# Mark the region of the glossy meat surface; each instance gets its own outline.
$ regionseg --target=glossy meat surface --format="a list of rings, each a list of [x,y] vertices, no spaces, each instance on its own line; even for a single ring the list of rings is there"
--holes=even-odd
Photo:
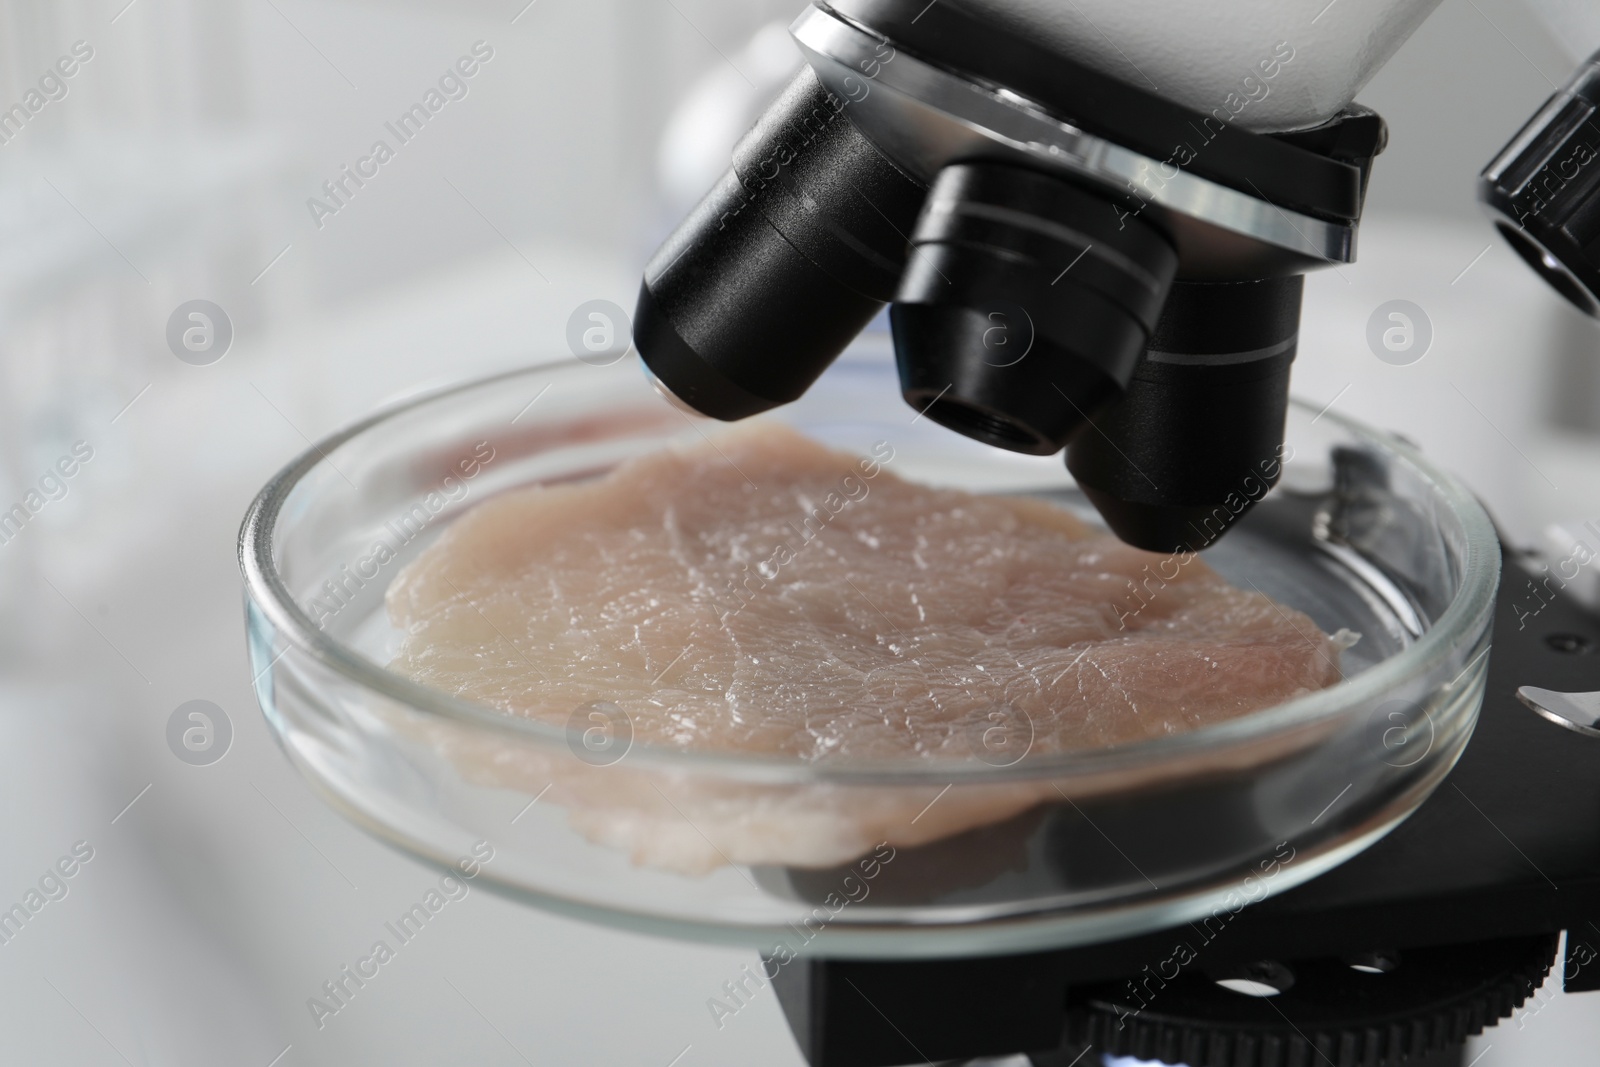
[[[886,442],[865,458],[834,452],[774,423],[732,429],[706,443],[637,458],[593,482],[519,490],[491,499],[464,516],[399,576],[387,595],[391,617],[406,637],[393,667],[420,682],[513,713],[561,725],[624,718],[633,743],[818,761],[964,759],[1005,767],[1032,756],[1138,740],[1226,720],[1338,681],[1339,646],[1304,615],[1227,584],[1197,557],[1162,557],[1130,548],[1043,501],[932,489],[897,478]],[[732,862],[828,863],[851,857],[863,827],[823,824],[785,852],[782,828],[745,826],[750,848],[718,842],[693,860],[646,859],[683,870]],[[574,818],[592,836],[649,853],[635,805],[610,810],[603,789],[567,799]],[[1041,799],[1033,789],[1001,803],[943,804],[902,841],[926,840],[1020,811]],[[701,812],[700,837],[750,817],[720,808]],[[828,819],[860,822],[867,814],[840,810]],[[679,799],[696,804],[694,785]]]

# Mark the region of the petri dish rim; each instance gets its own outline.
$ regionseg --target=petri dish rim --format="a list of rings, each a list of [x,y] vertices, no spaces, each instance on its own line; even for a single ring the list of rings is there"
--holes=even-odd
[[[1043,778],[1062,779],[1183,760],[1323,723],[1395,689],[1449,657],[1492,611],[1500,572],[1500,544],[1489,516],[1467,488],[1403,441],[1331,411],[1318,414],[1365,444],[1386,450],[1425,477],[1446,504],[1465,536],[1465,554],[1459,589],[1449,605],[1410,647],[1332,686],[1235,719],[1186,732],[1096,749],[1032,758],[1002,769],[967,760],[806,762],[784,757],[689,751],[641,742],[632,746],[628,758],[684,771],[695,769],[734,778],[771,782],[851,785],[908,784],[935,779],[970,784]],[[288,643],[348,680],[415,711],[540,745],[566,745],[565,728],[516,716],[421,685],[391,671],[323,631],[300,606],[279,573],[274,557],[276,522],[293,490],[343,446],[380,424],[458,395],[509,381],[582,373],[588,366],[571,358],[532,365],[441,387],[398,400],[311,445],[272,477],[248,508],[238,538],[239,557],[249,599]],[[1305,412],[1319,411],[1315,406],[1293,399],[1290,404]],[[1488,648],[1462,669],[1465,675]]]

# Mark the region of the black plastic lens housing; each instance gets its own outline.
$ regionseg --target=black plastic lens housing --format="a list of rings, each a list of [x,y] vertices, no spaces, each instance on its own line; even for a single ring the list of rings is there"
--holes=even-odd
[[[1121,400],[1098,415],[1067,449],[1067,467],[1115,534],[1130,545],[1158,552],[1199,551],[1210,546],[1277,483],[1287,457],[1283,447],[1290,371],[1297,347],[1303,277],[1298,276],[1242,282],[1175,282],[1149,348]]]
[[[1600,318],[1600,53],[1594,54],[1517,133],[1479,178],[1479,197],[1497,217],[1496,227],[1529,266],[1581,311]]]
[[[1166,234],[1102,194],[1087,191],[1064,179],[1014,165],[984,161],[956,163],[941,170],[916,225],[911,259],[890,313],[904,399],[935,422],[989,444],[1023,453],[1050,454],[1060,450],[1096,409],[1119,396],[1143,353],[1177,268],[1178,256]]]
[[[733,166],[649,262],[639,296],[632,339],[663,392],[687,408],[731,422],[798,399],[888,301],[902,397],[931,421],[989,445],[1040,456],[1067,449],[1067,465],[1118,536],[1143,548],[1168,551],[1209,546],[1278,481],[1303,271],[1350,260],[1373,159],[1386,144],[1386,126],[1375,113],[1354,104],[1315,128],[1277,134],[1249,132],[1218,111],[1199,112],[1088,67],[1046,42],[957,0],[816,0],[791,29],[809,64],[734,149]],[[1502,225],[1520,252],[1587,310],[1592,271],[1600,271],[1600,149],[1583,140],[1600,121],[1600,67],[1592,61],[1485,173],[1487,192],[1522,210]],[[1056,137],[1064,126],[1082,134],[1069,145]]]
[[[901,171],[849,122],[846,102],[823,88],[809,67],[804,69],[734,149],[733,167],[663,245],[646,268],[634,322],[634,340],[646,365],[664,387],[694,409],[721,420],[737,420],[797,399],[894,294],[905,265],[910,235],[926,189]]]

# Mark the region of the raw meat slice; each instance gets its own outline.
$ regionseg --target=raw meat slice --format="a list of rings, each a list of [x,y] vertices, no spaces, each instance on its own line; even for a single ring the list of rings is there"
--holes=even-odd
[[[1196,556],[1162,557],[1130,548],[1043,501],[925,488],[892,475],[893,448],[882,442],[867,459],[835,452],[773,422],[740,426],[705,444],[643,456],[590,483],[521,489],[490,500],[463,516],[397,578],[388,593],[389,614],[405,636],[393,668],[423,683],[511,713],[562,725],[622,727],[636,744],[807,761],[980,760],[990,765],[1189,730],[1257,710],[1338,681],[1339,644],[1303,615],[1228,584]],[[915,845],[1013,815],[1053,794],[1047,783],[963,786],[919,816],[935,789],[760,789],[703,776],[601,774],[574,757],[457,749],[478,778],[536,791],[553,780],[551,796],[585,835],[629,850],[637,861],[688,872],[744,862],[820,866],[847,861],[878,843]]]

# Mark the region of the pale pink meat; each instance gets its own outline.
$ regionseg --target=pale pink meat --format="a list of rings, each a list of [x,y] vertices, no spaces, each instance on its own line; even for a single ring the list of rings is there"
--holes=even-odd
[[[392,667],[423,683],[519,715],[565,726],[576,709],[596,701],[622,709],[639,744],[822,760],[980,759],[993,763],[1158,736],[1236,717],[1338,681],[1339,645],[1304,615],[1228,584],[1198,558],[1162,557],[1132,549],[1045,502],[929,488],[896,478],[887,444],[865,459],[837,453],[777,424],[759,423],[728,431],[712,443],[643,456],[592,482],[512,491],[462,516],[388,590],[388,611],[405,638]],[[587,836],[629,849],[637,861],[692,872],[730,862],[820,865],[846,861],[880,841],[914,845],[1014,814],[1044,799],[1039,788],[974,790],[910,824],[917,808],[796,794],[760,801],[684,779],[664,806],[636,781],[568,775],[557,761],[473,752],[477,777],[533,790],[555,780],[553,797]]]

